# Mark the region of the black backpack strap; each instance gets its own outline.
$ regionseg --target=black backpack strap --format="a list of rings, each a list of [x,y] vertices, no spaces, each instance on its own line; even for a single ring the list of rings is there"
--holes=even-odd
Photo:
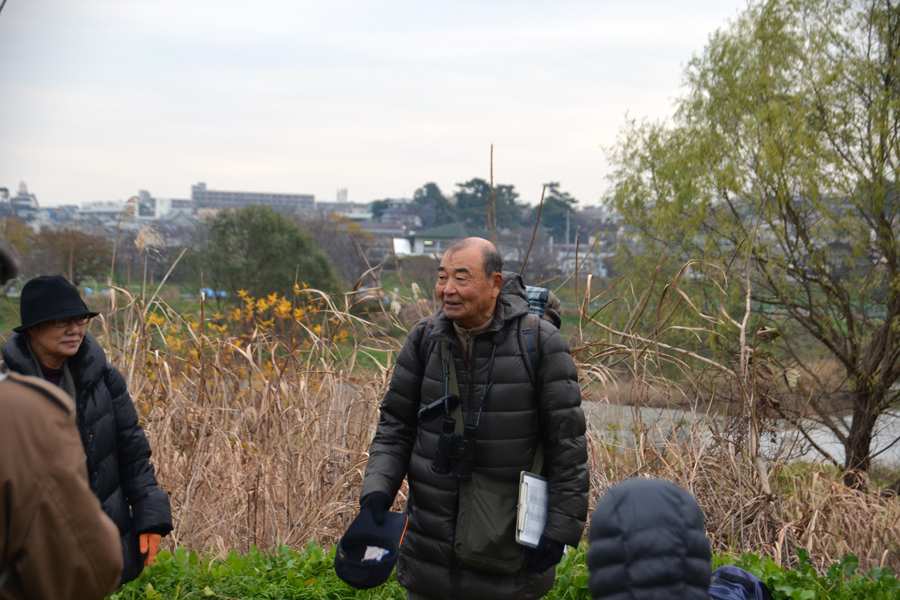
[[[425,325],[425,330],[420,342],[419,349],[421,366],[424,372],[428,357],[431,351],[431,336],[436,323],[436,314],[429,315],[429,317]]]
[[[541,316],[532,313],[521,316],[519,322],[518,335],[520,348],[529,377],[534,386],[538,387],[538,374],[540,366],[540,326]],[[536,449],[531,470],[534,474],[540,475],[543,469],[544,457],[543,443],[539,433],[537,441]]]
[[[540,317],[532,312],[521,317],[519,321],[519,342],[523,357],[527,357],[525,364],[530,379],[535,388],[538,385],[537,378],[540,366],[540,342],[539,338],[540,322]]]

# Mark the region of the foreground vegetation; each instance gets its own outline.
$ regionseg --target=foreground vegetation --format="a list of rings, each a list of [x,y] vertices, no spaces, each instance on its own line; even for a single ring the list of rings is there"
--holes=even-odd
[[[173,553],[162,551],[155,565],[145,570],[139,579],[120,589],[110,600],[173,600],[190,597],[211,598],[254,598],[310,600],[356,598],[373,600],[404,599],[405,594],[393,575],[385,585],[371,590],[359,591],[339,580],[333,572],[334,548],[327,552],[310,541],[299,553],[282,544],[272,553],[263,553],[253,547],[245,556],[233,551],[223,558],[210,554],[202,555],[179,548]],[[805,553],[801,553],[802,559],[796,570],[785,570],[769,559],[750,554],[738,557],[718,556],[715,565],[730,563],[746,568],[764,580],[777,600],[893,600],[900,596],[900,583],[888,569],[875,568],[860,574],[856,557],[850,556],[830,566],[821,576],[808,561]],[[556,584],[547,598],[551,600],[590,600],[588,589],[588,573],[585,563],[586,543],[563,558],[558,570]]]
[[[282,543],[295,548],[313,539],[324,547],[332,546],[358,511],[358,495],[379,403],[387,385],[404,326],[391,306],[366,301],[378,291],[359,289],[339,297],[296,287],[291,296],[242,297],[222,314],[202,302],[197,313],[182,314],[160,300],[156,289],[132,293],[113,288],[104,316],[91,329],[127,378],[151,443],[159,480],[172,499],[175,530],[166,540],[169,549],[182,546],[223,556],[234,550],[247,555],[253,546],[270,550]],[[617,385],[632,386],[632,399],[639,407],[658,380],[657,363],[675,364],[708,389],[731,394],[735,408],[732,416],[681,423],[671,431],[640,419],[618,426],[619,437],[611,442],[589,427],[589,457],[592,503],[612,484],[633,476],[658,476],[674,481],[694,494],[705,513],[710,541],[717,552],[754,552],[790,569],[800,564],[800,549],[821,569],[854,553],[862,566],[900,569],[900,505],[873,485],[867,490],[845,488],[840,469],[813,464],[798,469],[790,448],[761,451],[760,438],[774,433],[779,425],[768,416],[766,381],[759,377],[748,354],[735,365],[702,362],[633,333],[613,330],[582,307],[577,331],[567,330],[585,390],[598,399]],[[664,394],[697,393],[690,385],[666,387]],[[405,487],[398,495],[396,509],[407,499]]]
[[[159,564],[119,594],[119,598],[278,597],[340,598],[354,592],[335,579],[323,548],[331,548],[356,514],[367,452],[377,422],[377,408],[409,322],[398,319],[406,304],[424,315],[430,308],[413,301],[422,296],[414,285],[388,304],[380,290],[357,287],[345,294],[329,294],[295,285],[289,294],[255,297],[243,292],[225,306],[211,306],[204,296],[194,310],[162,301],[162,286],[112,287],[88,301],[106,303],[90,330],[124,373],[154,452],[153,459],[161,484],[171,496],[175,526]],[[631,386],[631,398],[638,409],[653,393],[656,406],[662,401],[682,402],[704,390],[729,400],[733,409],[723,417],[704,418],[702,414],[668,429],[656,422],[634,421],[615,426],[618,435],[602,437],[590,421],[588,444],[592,504],[612,484],[636,476],[661,477],[678,483],[696,497],[705,514],[709,541],[721,557],[749,553],[744,559],[785,598],[897,597],[887,570],[900,570],[900,505],[875,485],[852,489],[842,485],[843,470],[819,464],[800,465],[791,446],[763,450],[761,440],[779,431],[772,400],[793,393],[771,376],[780,367],[754,348],[750,303],[734,318],[725,309],[707,332],[697,328],[692,333],[700,337],[716,333],[740,340],[736,355],[726,363],[659,340],[659,330],[616,329],[603,311],[631,313],[628,322],[646,310],[648,295],[593,289],[590,275],[574,295],[577,306],[563,332],[569,339],[585,393],[601,403],[614,387]],[[583,554],[576,553],[563,568],[555,592],[558,598],[586,597]],[[677,278],[667,285],[669,298],[687,299]],[[872,575],[843,580],[856,563]],[[389,586],[360,597],[388,597],[398,589]],[[677,382],[665,379],[665,369],[675,369],[684,376]],[[656,310],[665,325],[669,308],[661,303]],[[396,509],[406,500],[406,488],[399,490]],[[290,552],[315,539],[305,552]]]

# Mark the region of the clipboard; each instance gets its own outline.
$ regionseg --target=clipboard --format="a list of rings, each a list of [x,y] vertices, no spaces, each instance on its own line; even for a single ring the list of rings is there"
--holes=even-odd
[[[549,494],[548,489],[547,479],[526,471],[522,471],[520,477],[518,504],[515,539],[518,544],[533,548],[537,547],[546,523],[548,499]]]

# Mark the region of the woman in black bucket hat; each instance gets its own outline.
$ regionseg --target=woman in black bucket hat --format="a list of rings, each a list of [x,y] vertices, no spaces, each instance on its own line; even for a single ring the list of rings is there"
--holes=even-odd
[[[103,510],[119,528],[124,564],[121,583],[135,579],[155,555],[161,538],[173,529],[168,495],[158,485],[150,460],[151,450],[120,371],[107,361],[103,350],[86,330],[89,320],[99,314],[88,309],[75,286],[60,276],[41,276],[26,282],[20,297],[21,324],[2,348],[3,361],[11,371],[42,378],[59,386],[74,399],[76,407],[76,420],[84,448],[91,490],[99,497]]]

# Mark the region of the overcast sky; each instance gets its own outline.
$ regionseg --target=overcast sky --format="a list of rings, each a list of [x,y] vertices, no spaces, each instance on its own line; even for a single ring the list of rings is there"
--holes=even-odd
[[[347,188],[351,202],[412,195],[416,188],[434,180],[446,194],[471,177],[490,177],[490,145],[494,144],[494,182],[514,184],[526,202],[536,203],[544,182],[557,181],[585,205],[596,203],[606,188],[604,146],[611,146],[627,116],[658,119],[670,114],[673,99],[679,95],[684,65],[705,46],[708,36],[745,6],[744,0],[531,1],[157,0],[8,0],[0,16],[0,187],[16,188],[24,180],[43,206],[127,198],[145,188],[158,197],[189,198],[191,184],[204,180],[213,189],[315,194],[318,200],[334,200],[337,188]]]

